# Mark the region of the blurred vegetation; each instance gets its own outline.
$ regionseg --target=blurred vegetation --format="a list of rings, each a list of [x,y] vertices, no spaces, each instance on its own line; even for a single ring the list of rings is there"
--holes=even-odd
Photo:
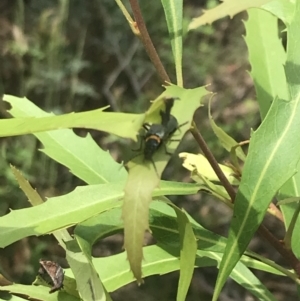
[[[109,105],[112,111],[143,112],[149,105],[149,101],[162,92],[161,84],[141,44],[132,33],[126,21],[113,0],[51,0],[45,1],[23,0],[1,0],[0,5],[0,93],[25,96],[44,109],[59,114],[75,111],[84,111]],[[238,141],[249,139],[250,128],[259,125],[259,116],[251,78],[245,70],[249,70],[246,47],[243,39],[244,27],[241,20],[247,18],[245,12],[231,20],[227,18],[217,22],[211,26],[205,26],[191,34],[186,33],[184,37],[183,67],[185,87],[190,88],[210,84],[210,90],[218,93],[213,99],[212,112],[217,124]],[[64,168],[37,150],[43,147],[31,136],[4,138],[0,144],[1,153],[0,190],[1,203],[0,212],[2,216],[12,209],[30,206],[11,174],[9,163],[18,167],[43,197],[49,197],[66,193],[82,183]],[[30,284],[36,274],[39,258],[52,258],[64,264],[62,251],[51,237],[26,239],[0,251],[1,271],[12,280]],[[226,233],[229,211],[204,194],[185,198],[173,198],[174,202],[188,211],[196,220],[222,234]],[[141,1],[142,9],[149,33],[168,73],[174,74],[172,57],[164,14],[160,1]],[[174,300],[176,293],[174,287],[178,278],[178,272],[162,277],[148,277],[145,285],[139,288],[132,284],[112,294],[113,300]],[[189,295],[187,300],[205,300],[211,296],[217,270],[208,268],[195,271]],[[130,158],[130,141],[121,140],[92,130],[93,137],[103,149],[108,149],[118,162]],[[207,105],[195,113],[195,120],[216,157],[221,161],[228,159],[210,129],[207,117]],[[216,0],[200,1],[189,0],[184,2],[184,25],[193,17],[200,14],[202,9],[216,5]],[[123,239],[119,235],[102,241],[95,246],[98,256],[121,252]],[[164,174],[165,178],[187,181],[188,173],[180,168],[180,161],[173,157]],[[245,300],[247,293],[231,281],[223,293],[222,300]],[[198,148],[188,134],[178,149],[182,151],[199,152]],[[7,118],[5,104],[1,104],[1,118]],[[87,130],[76,130],[77,135],[85,135]],[[265,248],[257,243],[256,248]],[[274,254],[269,258],[279,259]]]

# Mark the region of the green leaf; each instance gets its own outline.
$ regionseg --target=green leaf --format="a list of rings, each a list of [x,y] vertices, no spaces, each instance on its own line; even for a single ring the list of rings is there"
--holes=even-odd
[[[277,275],[284,276],[288,276],[295,281],[297,280],[297,277],[292,270],[288,270],[275,263],[275,262],[253,252],[248,250],[244,253],[248,256],[243,255],[241,258],[241,262],[248,267],[254,269],[258,270],[263,271]],[[257,259],[258,260],[253,260],[253,259]]]
[[[111,292],[135,280],[129,269],[128,263],[126,260],[126,252],[104,258],[98,258],[94,259],[95,266],[98,271],[103,282],[108,291]],[[171,248],[152,245],[143,248],[145,260],[142,262],[143,276],[145,277],[157,274],[162,275],[178,270],[180,266],[179,258],[176,254],[176,251]],[[195,263],[196,266],[201,266],[203,267],[216,265],[215,260],[211,260],[208,258],[198,258]]]
[[[238,144],[235,140],[219,127],[217,125],[214,121],[212,116],[211,113],[211,106],[212,96],[209,101],[208,111],[210,126],[211,124],[212,129],[222,145],[229,153],[232,149],[232,148],[236,147]],[[241,147],[237,147],[235,150],[238,157],[239,158],[243,161],[245,161],[246,157]]]
[[[55,301],[59,300],[70,301],[80,301],[80,299],[68,294],[63,291],[60,291],[49,294],[49,288],[42,286],[25,285],[17,284],[12,284],[14,285],[4,286],[0,286],[0,291],[6,291],[17,294],[28,296],[32,299],[47,301]]]
[[[10,213],[0,218],[0,226],[2,230],[0,234],[0,247],[4,247],[18,240],[28,236],[45,234],[50,233],[59,229],[66,228],[86,220],[102,212],[122,205],[121,201],[124,195],[123,189],[124,183],[117,183],[94,185],[78,187],[72,192],[62,196],[50,198],[44,203],[38,206],[18,210],[14,210]],[[176,183],[162,182],[161,187],[153,192],[153,196],[159,196],[167,193],[171,195],[186,194],[195,194],[198,190],[199,185],[184,183],[180,183],[178,189],[171,189]]]
[[[163,274],[180,269],[179,254],[179,235],[176,218],[173,209],[164,203],[160,202],[153,202],[151,204],[150,217],[150,225],[152,232],[156,229],[164,229],[172,235],[176,230],[174,243],[166,245],[166,235],[160,241],[160,246],[143,247],[145,260],[141,263],[144,277],[156,274]],[[110,257],[94,259],[95,266],[99,273],[108,291],[113,291],[129,283],[134,281],[124,252]],[[93,218],[94,224],[88,227],[87,222],[76,227],[75,233],[79,232],[89,240],[89,243],[96,241],[97,237],[105,237],[109,233],[113,233],[121,228],[119,218],[121,213],[118,207],[102,214],[98,217]],[[239,263],[238,270],[234,270],[231,275],[233,279],[254,293],[258,297],[267,296],[266,300],[271,300],[268,295],[269,293],[261,283],[258,286],[258,281],[249,270],[245,268],[244,263],[253,268],[267,271],[271,273],[282,274],[273,268],[261,262],[249,257],[243,256],[242,260],[243,264]],[[195,266],[216,266],[215,261],[209,258],[214,258],[220,261],[222,255],[211,251],[198,250],[198,255],[202,257],[195,261]],[[225,245],[221,237],[211,233],[211,241],[214,241],[215,246],[211,246],[217,250],[217,245],[221,244],[221,251]],[[198,248],[208,247],[205,235],[197,236],[198,242]],[[204,231],[209,232],[209,231],[203,228],[202,232]],[[220,237],[214,240],[214,236]]]
[[[150,211],[149,224],[153,235],[158,242],[179,247],[179,236],[177,219],[173,209],[164,203],[159,201],[155,201],[150,204]],[[123,227],[122,220],[119,219],[121,215],[120,208],[114,208],[77,225],[75,230],[75,234],[85,239],[92,245],[97,240],[108,236],[120,231]],[[199,243],[199,248],[213,251],[222,252],[226,244],[226,239],[204,228],[194,221],[190,219],[197,239]]]
[[[128,180],[125,187],[125,195],[122,210],[122,218],[124,222],[124,246],[127,252],[128,259],[130,263],[131,269],[139,284],[142,283],[141,263],[143,258],[143,253],[142,249],[145,231],[149,229],[148,221],[149,209],[149,205],[152,199],[152,192],[159,182],[159,179],[156,174],[154,169],[152,167],[152,176],[150,177],[149,173],[144,165],[137,165],[135,170],[130,169],[129,172]]]
[[[69,293],[76,296],[80,295],[83,300],[89,300],[93,301],[97,300],[106,301],[112,301],[109,295],[105,289],[95,269],[91,259],[91,255],[88,253],[86,251],[85,245],[81,245],[79,241],[72,238],[66,229],[62,229],[54,232],[53,234],[59,243],[61,247],[63,247],[66,252],[66,258],[72,271],[72,275],[75,275],[76,282],[71,278],[65,277],[64,284],[64,289]],[[88,283],[90,285],[85,285]]]
[[[33,118],[19,118],[0,120],[0,137],[2,137],[29,134],[46,131],[55,130],[63,128],[88,128],[107,132],[118,136],[135,140],[139,130],[144,122],[145,114],[114,113],[116,112],[103,112],[105,108],[79,113],[73,113],[56,116],[41,117],[39,118],[31,117]],[[18,103],[18,106],[22,105],[26,107],[29,101],[27,98],[20,98],[10,95],[5,95],[4,100],[10,103]]]
[[[277,97],[288,101],[289,97],[283,65],[284,65],[286,59],[286,55],[281,42],[278,36],[278,22],[277,18],[267,12],[260,9],[251,9],[248,11],[249,19],[245,22],[246,32],[245,42],[246,41],[249,53],[249,60],[251,64],[251,73],[255,86],[261,117],[263,120],[267,113],[274,99]]]
[[[271,293],[260,281],[243,263],[239,262],[231,273],[229,277],[245,288],[251,293],[259,299],[257,300],[266,301],[278,301]],[[200,251],[196,253],[201,256],[209,257],[209,258],[217,260],[218,263],[220,263],[223,255],[218,253],[212,252],[206,252]]]
[[[292,98],[296,99],[300,89],[299,72],[300,58],[299,60],[298,54],[300,47],[299,35],[297,29],[297,22],[299,23],[300,18],[299,15],[300,14],[299,1],[296,1],[296,10],[291,23],[287,28],[288,35],[288,39],[287,52],[288,56],[286,66],[286,76],[288,81],[291,94]],[[295,175],[281,188],[280,193],[280,200],[284,199],[288,197],[300,197],[300,175],[299,173],[300,165],[298,164],[294,171]],[[292,250],[298,258],[300,255],[300,221],[298,217],[292,236]],[[294,214],[295,210],[297,210],[298,204],[292,204],[282,205],[281,207],[284,217],[285,225],[287,229],[288,229]],[[297,131],[295,134],[294,139],[297,139]],[[297,147],[295,144],[295,150]]]
[[[154,237],[159,244],[166,244],[178,249],[180,248],[180,243],[178,227],[177,216],[174,211],[174,207],[180,210],[174,205],[170,206],[163,202],[158,202],[156,201],[151,203],[150,217],[149,221],[152,233]],[[195,221],[188,215],[189,221],[191,222],[196,239],[198,244],[198,248],[201,249],[210,251],[223,252],[224,248],[226,245],[226,239],[206,229],[199,224]]]
[[[152,182],[149,178],[149,173],[144,165],[137,165],[134,170],[130,169],[129,174],[128,181],[126,184],[124,202],[122,209],[122,216],[124,223],[124,228],[125,240],[124,245],[128,255],[128,258],[134,258],[131,268],[138,281],[141,282],[141,274],[140,265],[143,257],[142,248],[145,232],[149,227],[148,223],[149,205],[152,199],[152,193],[154,189],[158,184],[159,180],[153,168],[152,170],[154,179]],[[199,185],[193,187],[184,185],[182,183],[172,183],[173,189],[168,188],[168,192],[165,189],[165,193],[161,193],[161,195],[168,194],[196,194],[199,188]],[[164,188],[164,184],[168,186],[168,182],[161,182],[159,191]],[[148,177],[148,182],[145,184],[145,177]],[[188,188],[183,191],[184,186]],[[125,198],[130,194],[130,198]]]
[[[126,256],[125,252],[120,254],[111,256],[104,258],[98,258],[94,259],[95,265],[100,274],[105,286],[109,292],[114,291],[123,286],[134,281],[135,280],[129,270],[128,264],[126,260]],[[164,246],[164,247],[153,245],[154,246],[143,247],[145,259],[142,264],[144,277],[145,277],[157,274],[162,275],[179,269],[180,265],[178,257],[172,248]],[[241,263],[239,263],[237,270],[233,271],[230,277],[246,288],[261,300],[275,300],[270,293],[258,279],[254,276],[252,272]],[[204,251],[198,251],[198,256],[195,262],[195,267],[217,266],[216,262],[221,260],[222,255],[217,253]]]
[[[149,224],[153,235],[159,243],[164,243],[178,247],[179,247],[179,236],[177,219],[176,215],[171,207],[164,203],[159,201],[155,201],[150,204],[150,211]],[[94,244],[96,240],[106,237],[119,231],[123,228],[123,224],[120,218],[121,214],[120,208],[113,208],[78,225],[75,229],[75,234],[85,239],[90,245]],[[204,228],[189,217],[199,242],[199,248],[207,250],[212,250],[222,252],[226,244],[226,239]]]
[[[54,232],[53,234],[59,243],[62,248],[66,251],[66,258],[69,264],[75,279],[67,277],[65,277],[64,282],[64,288],[68,293],[79,297],[79,294],[83,300],[92,301],[112,301],[109,295],[105,289],[93,265],[90,255],[84,252],[84,246],[79,245],[78,241],[71,237],[67,230],[63,229]]]
[[[89,134],[83,138],[77,136],[70,130],[60,130],[58,131],[53,131],[34,135],[43,143],[45,148],[41,150],[43,152],[48,156],[53,159],[69,168],[73,174],[87,183],[92,185],[95,184],[109,183],[125,181],[127,173],[124,167],[116,162],[114,160],[109,153],[109,151],[104,151],[100,148]]]
[[[127,173],[124,167],[114,161],[108,152],[103,151],[95,142],[89,134],[84,138],[77,136],[72,130],[66,129],[39,133],[33,134],[43,143],[44,147],[42,150],[46,155],[69,168],[72,173],[84,181],[89,184],[101,184],[103,183],[125,181]],[[6,101],[8,101],[12,107],[9,111],[10,114],[15,117],[30,117],[28,116],[41,117],[52,116],[52,114],[46,113],[34,104],[26,99],[22,99],[15,97],[6,97]]]
[[[161,0],[164,10],[167,22],[169,34],[171,40],[172,50],[174,58],[176,71],[177,85],[181,87],[183,86],[182,71],[182,20],[183,14],[182,10],[183,6],[183,0]]]
[[[231,18],[235,15],[240,12],[249,9],[247,8],[259,7],[271,1],[272,0],[242,0],[244,1],[236,0],[225,0],[220,4],[212,9],[204,11],[203,15],[192,20],[189,26],[189,30],[193,30],[200,26],[207,24],[210,24],[215,21],[226,16],[230,16]]]
[[[200,184],[192,183],[179,182],[171,181],[165,181],[161,180],[160,183],[159,187],[155,190],[153,194],[154,196],[167,195],[189,195],[198,193],[199,190],[204,187]]]
[[[37,192],[35,189],[33,189],[29,182],[24,178],[20,171],[13,166],[11,164],[11,169],[20,187],[24,193],[28,198],[28,199],[32,206],[36,206],[44,203],[41,197]]]
[[[149,228],[148,223],[148,215],[152,192],[159,183],[159,178],[170,157],[166,153],[163,147],[153,156],[153,162],[145,162],[141,156],[129,164],[129,174],[125,188],[124,203],[122,209],[122,217],[124,221],[124,234],[125,232],[124,244],[128,257],[131,268],[138,282],[142,282],[141,275],[141,264],[143,256],[142,249],[145,231]],[[173,135],[174,139],[181,139],[183,135],[188,129],[191,123],[195,111],[200,105],[201,98],[208,93],[204,87],[193,89],[184,89],[177,86],[168,86],[165,92],[156,99],[152,106],[155,107],[160,106],[164,97],[178,97],[179,99],[175,101],[171,114],[176,117],[179,125],[186,123]],[[169,152],[174,152],[179,142],[173,141],[166,145]],[[150,108],[147,113],[149,116],[154,110]],[[153,163],[155,164],[156,170],[154,168]]]
[[[263,9],[273,14],[274,15],[279,19],[280,19],[286,24],[290,23],[291,20],[293,16],[295,8],[295,1],[291,0],[288,1],[284,0],[273,0],[261,6]]]
[[[88,301],[106,301],[106,295],[101,281],[96,271],[92,262],[90,254],[85,252],[85,245],[81,244],[80,245],[80,241],[73,240],[66,242],[67,252],[67,260],[71,267],[77,281],[77,288],[82,299]]]
[[[292,197],[288,198],[278,201],[276,205],[279,206],[285,205],[293,203],[298,203],[300,201],[300,197]]]
[[[229,274],[237,263],[260,224],[273,197],[285,182],[294,175],[300,156],[299,151],[290,151],[300,149],[300,139],[299,135],[300,121],[300,88],[299,71],[300,61],[299,52],[300,46],[299,31],[300,9],[300,2],[297,1],[295,14],[291,23],[287,29],[288,36],[287,49],[287,61],[285,66],[285,70],[291,96],[291,101],[275,99],[266,117],[260,127],[254,134],[251,139],[249,151],[246,162],[244,167],[242,180],[237,195],[234,207],[234,212],[229,234],[228,241],[220,268],[213,300],[217,300],[220,292]]]
[[[197,245],[195,236],[193,231],[192,226],[187,216],[183,210],[176,208],[175,210],[177,217],[179,234],[180,238],[180,275],[178,287],[176,300],[178,301],[182,300],[182,301],[186,300],[187,293],[192,279],[197,249]]]
[[[8,214],[0,218],[0,226],[2,230],[0,236],[0,247],[4,247],[22,238],[33,235],[40,235],[49,233],[62,228],[66,228],[83,221],[106,210],[114,207],[121,206],[120,200],[123,195],[123,185],[121,182],[118,186],[116,183],[113,184],[92,185],[84,187],[78,187],[72,192],[63,196],[50,198],[44,203],[38,206],[12,211]]]
[[[164,202],[159,201],[155,201],[150,204],[150,210],[149,225],[153,235],[156,240],[160,245],[164,244],[179,250],[180,244],[177,217],[173,208],[168,205]],[[97,240],[119,232],[123,229],[123,224],[120,218],[121,216],[121,208],[113,208],[78,225],[75,229],[75,234],[83,238],[88,241],[89,245],[93,245]],[[188,215],[189,221],[191,222],[198,244],[198,250],[212,251],[222,253],[226,245],[226,240],[225,238],[206,229],[196,222]],[[247,251],[247,254],[252,257],[244,256],[242,258],[243,263],[249,267],[275,274],[284,275],[286,270],[282,271],[282,269],[272,261],[268,260],[263,257],[256,254],[256,253]],[[258,260],[252,259],[257,258]]]
[[[289,202],[295,199],[299,201],[300,191],[300,174],[298,171],[295,175],[280,188],[280,192],[278,197],[280,201],[278,203],[282,212],[284,219],[285,229],[289,229],[292,219],[298,207],[299,206],[297,202]],[[294,253],[297,257],[300,257],[300,220],[298,217],[292,236],[291,246]],[[296,169],[299,170],[299,163]]]

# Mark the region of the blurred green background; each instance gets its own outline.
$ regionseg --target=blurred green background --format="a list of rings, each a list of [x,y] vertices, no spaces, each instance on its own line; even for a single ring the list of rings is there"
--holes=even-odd
[[[124,17],[113,0],[49,0],[45,1],[29,0],[0,0],[0,93],[25,96],[45,110],[57,114],[90,110],[109,105],[111,111],[142,112],[147,109],[150,100],[155,98],[164,90],[140,42],[132,33]],[[244,30],[243,20],[247,19],[247,13],[242,13],[231,19],[227,18],[184,35],[183,71],[185,88],[192,88],[210,84],[208,89],[218,94],[213,99],[212,111],[217,124],[238,141],[248,140],[251,128],[259,126],[260,120],[252,81],[248,72],[250,68],[247,58],[247,49],[243,38]],[[9,164],[16,165],[44,198],[65,194],[83,183],[72,175],[66,168],[53,161],[37,150],[43,147],[34,137],[28,135],[20,137],[2,138],[0,144],[1,157],[0,186],[0,215],[8,214],[9,210],[30,206],[11,173]],[[38,259],[43,258],[55,260],[65,266],[64,253],[51,236],[38,238],[34,237],[22,240],[0,251],[0,271],[12,281],[29,284],[33,281],[38,269]],[[175,203],[184,208],[199,222],[213,231],[226,235],[231,214],[227,207],[204,194],[200,194],[186,198],[176,197],[172,199]],[[175,71],[163,9],[160,1],[141,1],[142,10],[151,38],[172,81],[175,82]],[[112,293],[113,300],[175,300],[178,272],[167,275],[149,277],[140,288],[134,283]],[[196,269],[187,300],[210,300],[217,273],[215,268]],[[132,154],[130,141],[113,137],[101,132],[90,131],[93,137],[102,148],[109,150],[112,156],[120,162],[128,160]],[[195,120],[209,146],[220,162],[228,161],[228,155],[222,148],[210,128],[207,116],[207,104],[196,112]],[[279,300],[293,300],[293,289],[292,283],[278,282],[278,277],[257,273]],[[213,7],[219,3],[214,0],[185,0],[184,5],[184,25],[186,28],[191,18],[201,15],[202,9]],[[94,250],[94,256],[106,256],[122,251],[123,236],[119,234],[98,242]],[[180,160],[173,155],[163,176],[167,180],[189,181],[189,175],[181,166]],[[246,291],[229,280],[219,300],[254,300]],[[279,256],[257,237],[252,241],[251,248],[275,260],[279,260]],[[188,133],[179,147],[179,151],[199,152],[199,148]],[[1,102],[0,113],[2,118],[7,118],[6,104]],[[272,218],[268,218],[267,224],[280,232]],[[88,132],[84,129],[74,131],[83,137]]]

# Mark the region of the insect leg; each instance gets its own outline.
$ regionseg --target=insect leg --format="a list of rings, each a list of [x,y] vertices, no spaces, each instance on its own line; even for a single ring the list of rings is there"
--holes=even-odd
[[[171,156],[174,154],[169,152],[165,143],[163,143],[165,151],[165,155],[166,154],[170,156]]]
[[[187,122],[189,121],[185,122],[179,125],[176,130],[180,130],[178,131],[181,132],[180,128],[185,125],[189,123]]]

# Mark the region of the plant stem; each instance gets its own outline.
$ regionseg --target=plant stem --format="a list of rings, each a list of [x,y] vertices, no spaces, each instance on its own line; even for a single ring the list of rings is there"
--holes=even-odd
[[[170,79],[164,68],[160,59],[153,44],[149,35],[142,15],[138,1],[139,0],[129,0],[132,10],[136,23],[137,26],[140,33],[140,38],[150,59],[154,66],[159,76],[163,83],[170,82]]]
[[[290,265],[294,270],[299,278],[300,278],[300,262],[296,257],[294,254],[291,249],[289,249],[270,232],[265,226],[261,225],[258,229],[258,233],[268,241],[283,257]]]
[[[120,9],[128,22],[132,30],[135,35],[139,36],[140,34],[139,30],[136,28],[136,24],[131,17],[125,6],[123,4],[121,0],[115,0]]]
[[[236,196],[236,192],[229,182],[220,168],[215,158],[209,149],[205,141],[196,126],[194,121],[192,127],[190,130],[195,139],[199,145],[205,156],[222,184],[226,190],[232,201],[233,204]],[[289,249],[274,236],[264,225],[260,225],[258,229],[258,233],[263,237],[282,255],[295,271],[299,278],[300,276],[300,262],[293,253],[291,249]]]
[[[204,154],[220,181],[226,190],[231,199],[231,200],[233,204],[236,196],[236,193],[234,189],[228,180],[219,166],[218,163],[213,155],[209,149],[205,141],[196,126],[195,122],[193,122],[192,127],[190,130],[195,139],[199,145]]]

